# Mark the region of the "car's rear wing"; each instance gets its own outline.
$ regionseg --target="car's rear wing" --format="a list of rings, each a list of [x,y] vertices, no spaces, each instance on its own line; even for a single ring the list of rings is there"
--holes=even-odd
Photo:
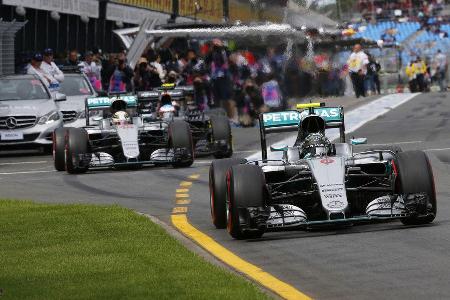
[[[137,93],[138,108],[140,112],[145,114],[154,112],[157,106],[157,104],[163,94],[166,94],[170,95],[171,99],[176,101],[179,100],[184,100],[185,96],[185,91],[182,89],[177,89],[179,88],[169,90],[164,88],[159,88],[149,91],[142,91]]]
[[[128,108],[136,108],[138,103],[137,100],[137,96],[133,95],[114,95],[116,96],[102,97],[90,97],[86,98],[85,102],[86,120],[86,125],[89,126],[89,121],[90,111],[99,110],[109,110],[113,102],[120,99],[126,102]]]
[[[344,111],[343,107],[324,107],[324,103],[306,103],[306,104],[297,104],[297,110],[292,110],[276,112],[270,112],[261,114],[259,120],[261,141],[261,145],[263,160],[267,158],[267,154],[266,135],[271,133],[280,132],[287,132],[298,131],[301,120],[305,115],[314,114],[318,115],[324,119],[326,128],[340,128],[340,138],[341,142],[345,142],[345,134]]]

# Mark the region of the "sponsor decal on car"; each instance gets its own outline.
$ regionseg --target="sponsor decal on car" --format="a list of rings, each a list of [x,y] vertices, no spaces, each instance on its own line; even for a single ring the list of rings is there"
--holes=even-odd
[[[120,99],[126,102],[128,107],[136,106],[137,104],[137,97],[135,96],[127,95],[129,96],[110,97],[106,97],[88,98],[87,100],[87,104],[88,108],[110,107],[112,103],[116,100]]]
[[[320,159],[320,163],[324,164],[326,165],[331,164],[335,162],[333,159],[327,157],[325,158],[321,160]]]
[[[309,115],[309,110],[305,110],[301,112],[297,111],[288,111],[265,113],[263,115],[263,124],[266,128],[282,126],[290,126],[299,125],[303,116]],[[327,122],[336,122],[343,121],[342,116],[342,108],[338,107],[321,107],[319,108],[314,108],[314,114],[316,114],[323,118]]]
[[[345,204],[344,203],[344,202],[338,200],[334,200],[332,201],[331,201],[327,203],[327,207],[331,209],[338,209],[343,208]]]
[[[277,112],[267,113],[263,114],[263,121],[264,127],[290,126],[297,125],[298,125],[300,120],[300,116],[299,112],[295,111],[284,111],[282,112]]]

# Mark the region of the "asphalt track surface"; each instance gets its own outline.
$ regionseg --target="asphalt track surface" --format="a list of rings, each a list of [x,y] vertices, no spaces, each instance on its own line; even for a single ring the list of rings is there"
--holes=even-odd
[[[398,144],[405,150],[421,149],[426,151],[431,160],[435,176],[438,199],[438,216],[433,224],[420,227],[404,226],[399,222],[366,225],[335,229],[309,231],[294,231],[266,233],[261,240],[245,241],[232,240],[225,230],[215,230],[210,220],[207,170],[210,159],[198,159],[192,168],[182,169],[160,168],[148,168],[136,171],[98,171],[76,176],[53,171],[52,157],[45,155],[0,155],[0,198],[29,199],[47,202],[117,204],[158,217],[170,225],[170,216],[175,203],[175,188],[191,174],[200,174],[199,178],[190,189],[189,221],[196,227],[244,259],[292,285],[311,297],[321,299],[447,299],[450,292],[450,259],[449,255],[450,241],[450,95],[435,93],[420,95],[382,116],[366,124],[351,135],[358,137],[367,137],[370,144]],[[235,157],[247,157],[259,148],[259,138],[257,129],[234,129]]]

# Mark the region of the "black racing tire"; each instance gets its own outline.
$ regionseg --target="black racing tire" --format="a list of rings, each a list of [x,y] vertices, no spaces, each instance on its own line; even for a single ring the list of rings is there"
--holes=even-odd
[[[419,151],[407,151],[398,153],[395,163],[397,168],[398,175],[396,185],[396,192],[402,194],[427,193],[429,204],[431,204],[431,209],[427,211],[427,215],[415,215],[401,220],[404,225],[420,225],[430,223],[434,221],[437,211],[436,194],[433,173],[429,159],[423,151]]]
[[[172,163],[173,168],[180,168],[189,167],[193,164],[194,160],[194,147],[193,142],[192,135],[189,124],[184,121],[175,120],[169,124],[169,143],[170,143],[169,147],[174,148],[183,148],[187,150],[187,157],[183,160]]]
[[[57,128],[53,133],[53,138],[52,150],[54,162],[54,166],[57,171],[65,171],[65,143],[67,128],[61,127],[62,128]]]
[[[69,128],[66,133],[65,146],[66,144],[65,153],[66,171],[70,174],[78,174],[85,173],[88,169],[88,165],[80,166],[76,161],[76,157],[82,154],[87,154],[89,151],[89,145],[88,134],[85,129],[81,128]]]
[[[210,201],[210,208],[212,221],[214,225],[217,229],[222,229],[226,228],[227,223],[226,202],[226,195],[227,189],[226,174],[229,168],[233,166],[246,163],[246,159],[231,158],[227,158],[229,159],[216,160],[212,162],[209,171],[209,179]]]
[[[223,140],[227,141],[227,145],[226,150],[222,151],[214,152],[213,156],[218,159],[231,157],[233,153],[232,138],[231,129],[229,121],[226,116],[215,115],[210,117],[210,121],[212,133],[212,137],[213,141],[218,141]]]
[[[246,239],[259,238],[265,233],[265,225],[257,228],[252,228],[251,230],[242,223],[243,220],[251,221],[243,209],[250,207],[266,207],[265,200],[267,193],[267,191],[264,174],[260,167],[253,165],[237,165],[231,167],[227,172],[227,231],[234,239]]]

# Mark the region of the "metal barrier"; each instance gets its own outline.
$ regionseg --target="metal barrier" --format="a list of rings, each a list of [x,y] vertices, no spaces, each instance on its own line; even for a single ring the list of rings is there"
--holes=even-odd
[[[10,22],[6,22],[0,19],[0,75],[9,74],[13,74],[15,71],[15,60],[14,41],[16,33],[27,23],[27,21],[23,22],[14,21]]]

